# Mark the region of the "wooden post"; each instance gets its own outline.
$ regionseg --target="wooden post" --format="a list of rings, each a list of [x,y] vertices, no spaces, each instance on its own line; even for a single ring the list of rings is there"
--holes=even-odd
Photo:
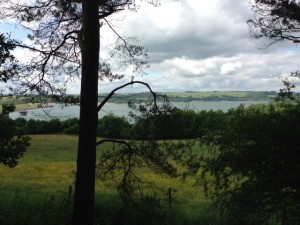
[[[169,207],[171,207],[172,199],[172,190],[170,187],[168,190],[169,203]]]
[[[69,185],[68,194],[68,199],[70,200],[72,197],[72,187],[73,186]]]

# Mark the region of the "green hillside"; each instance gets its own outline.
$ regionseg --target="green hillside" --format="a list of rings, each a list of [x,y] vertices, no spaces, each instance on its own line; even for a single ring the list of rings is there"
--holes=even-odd
[[[219,91],[196,92],[192,91],[188,91],[186,92],[173,92],[157,93],[159,94],[168,96],[170,101],[177,102],[200,101],[268,101],[271,97],[275,97],[278,93],[274,91],[229,91],[225,92]],[[151,93],[147,92],[140,93],[127,93],[115,94],[108,102],[121,103],[126,103],[129,101],[138,102],[145,101],[151,99]],[[27,104],[30,100],[35,98],[23,97],[16,97],[11,96],[7,97],[0,97],[0,104],[7,104],[12,103],[18,105],[23,104]],[[109,93],[103,93],[99,95],[99,102],[105,98]],[[50,100],[44,99],[43,102],[54,101]]]
[[[265,101],[270,100],[271,97],[275,97],[278,93],[274,91],[262,91],[258,92],[252,91],[235,91],[221,92],[217,91],[209,92],[195,92],[189,91],[187,92],[171,92],[159,93],[162,95],[167,95],[170,101],[176,102],[199,101]],[[140,101],[148,99],[152,94],[145,92],[143,93],[137,93],[117,94],[112,98],[111,102],[118,102],[123,103],[121,102],[136,101]],[[103,99],[107,94],[101,94],[98,99]]]

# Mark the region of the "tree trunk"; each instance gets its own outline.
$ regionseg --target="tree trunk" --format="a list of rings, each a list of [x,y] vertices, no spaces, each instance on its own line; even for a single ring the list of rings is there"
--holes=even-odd
[[[92,225],[94,216],[95,175],[96,151],[96,136],[98,116],[97,110],[98,94],[98,77],[99,55],[99,47],[100,43],[99,32],[98,9],[97,0],[82,0],[83,14],[82,33],[83,38],[82,42],[83,46],[81,50],[82,54],[82,72],[81,83],[80,106],[80,122],[78,148],[77,163],[77,168],[74,199],[72,223],[74,225]]]

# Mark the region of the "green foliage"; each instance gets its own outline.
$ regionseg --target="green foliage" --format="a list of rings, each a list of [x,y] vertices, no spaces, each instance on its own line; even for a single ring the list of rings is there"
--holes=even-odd
[[[171,208],[168,207],[157,200],[149,198],[144,198],[140,199],[134,204],[122,202],[118,197],[110,195],[96,194],[94,225],[104,224],[109,225],[138,225],[142,224],[147,225],[193,225],[198,224],[209,225],[218,225],[217,219],[211,216],[210,207],[204,206],[202,210],[192,215],[187,214],[184,208],[175,206]],[[17,192],[6,195],[1,195],[0,200],[0,224],[11,225],[61,225],[70,225],[72,209],[72,200],[68,199],[66,195],[56,194],[42,194],[41,196],[33,198],[25,192]]]
[[[208,194],[213,198],[217,206],[222,210],[224,218],[224,224],[238,225],[241,224],[278,224],[282,225],[291,224],[295,225],[300,223],[300,184],[299,180],[300,168],[300,153],[299,149],[300,143],[300,101],[289,101],[288,102],[272,103],[265,105],[253,106],[246,108],[242,106],[231,110],[226,114],[227,120],[227,124],[217,131],[206,136],[202,139],[207,143],[216,146],[218,150],[217,155],[213,158],[204,166],[203,181],[207,189]]]
[[[193,120],[196,118],[196,112],[189,110],[185,111],[174,108],[166,113],[157,115],[150,116],[145,118],[141,118],[137,120],[134,129],[134,134],[137,139],[150,139],[154,140],[154,139],[158,140],[175,139],[194,138],[195,136]]]
[[[26,150],[26,148],[30,145],[29,142],[30,138],[29,137],[21,136],[14,136],[18,133],[17,132],[14,121],[10,119],[8,115],[9,115],[10,112],[14,111],[15,107],[14,105],[2,105],[2,111],[0,115],[0,164],[2,164],[9,167],[13,167],[17,165],[18,161],[23,155]]]
[[[64,129],[63,132],[65,134],[69,134],[78,135],[79,133],[79,124],[75,124],[71,126]]]
[[[72,118],[62,121],[61,122],[61,129],[59,130],[62,130],[64,134],[69,134],[78,135],[79,131],[79,119],[77,118]]]
[[[284,87],[285,88],[280,89],[280,90],[277,96],[273,99],[278,102],[282,101],[285,102],[290,100],[292,101],[296,99],[298,97],[299,99],[299,92],[298,95],[293,90],[296,86],[296,84],[295,79],[299,79],[300,77],[300,72],[299,70],[295,72],[291,72],[288,77],[285,77],[281,79],[283,83]]]
[[[223,127],[226,119],[224,112],[220,110],[216,111],[211,110],[209,111],[204,111],[196,112],[192,110],[183,110],[176,108],[174,108],[168,112],[168,113],[156,116],[152,116],[147,118],[142,118],[138,119],[134,125],[133,130],[133,134],[135,138],[140,139],[150,138],[155,139],[161,140],[174,139],[196,139],[205,135],[211,132],[218,130]]]
[[[123,117],[118,117],[111,115],[107,115],[102,118],[99,121],[97,130],[98,136],[109,138],[127,139],[131,137],[131,124]]]
[[[2,196],[0,199],[0,224],[11,225],[23,224],[24,225],[50,225],[54,224],[59,225],[65,225],[70,224],[71,206],[70,202],[65,198],[45,195],[43,198],[31,199],[27,196],[18,192],[7,196]]]
[[[198,138],[200,137],[200,138],[204,136],[209,135],[212,133],[215,133],[222,129],[226,125],[227,121],[226,113],[225,113],[221,110],[219,110],[215,111],[211,110],[209,111],[201,111],[197,113],[197,116],[192,126],[194,126],[196,130],[195,132]]]
[[[27,133],[26,128],[25,129],[27,122],[27,120],[23,118],[18,118],[14,120],[15,125],[16,129],[16,134],[18,135]]]
[[[25,129],[26,133],[31,134],[44,134],[55,133],[59,131],[60,131],[60,121],[56,119],[50,120],[51,121],[36,120],[30,119],[26,124]]]
[[[52,119],[48,121],[44,120],[33,120],[35,119],[26,120],[23,118],[17,118],[14,122],[16,127],[17,133],[34,134],[49,134],[58,133],[71,134],[78,135],[79,127],[79,118],[71,118],[63,121],[56,119]],[[118,117],[110,115],[109,116],[105,116],[99,120],[98,125],[98,135],[102,137],[109,138],[114,138],[125,139],[131,137],[132,129],[132,125],[123,117]]]
[[[10,79],[11,75],[15,73],[16,66],[14,57],[10,52],[16,47],[12,44],[12,40],[11,40],[3,35],[4,34],[0,33],[0,81],[5,82],[5,83]]]

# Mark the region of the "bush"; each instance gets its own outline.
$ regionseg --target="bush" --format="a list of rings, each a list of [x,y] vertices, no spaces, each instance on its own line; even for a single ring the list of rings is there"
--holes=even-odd
[[[71,126],[64,129],[63,132],[64,134],[68,134],[77,135],[79,134],[79,124],[73,124],[75,125],[71,125]]]
[[[19,135],[27,133],[26,129],[26,125],[27,123],[26,119],[22,118],[18,118],[14,120],[15,125],[16,129],[16,134]]]
[[[77,125],[79,128],[79,119],[77,118],[69,118],[69,119],[62,121],[60,121],[61,125],[60,129],[63,131],[67,128],[69,128]]]
[[[99,136],[107,138],[114,138],[123,139],[130,138],[131,136],[131,124],[123,117],[116,117],[112,115],[107,115],[105,116],[99,120],[97,132]]]

